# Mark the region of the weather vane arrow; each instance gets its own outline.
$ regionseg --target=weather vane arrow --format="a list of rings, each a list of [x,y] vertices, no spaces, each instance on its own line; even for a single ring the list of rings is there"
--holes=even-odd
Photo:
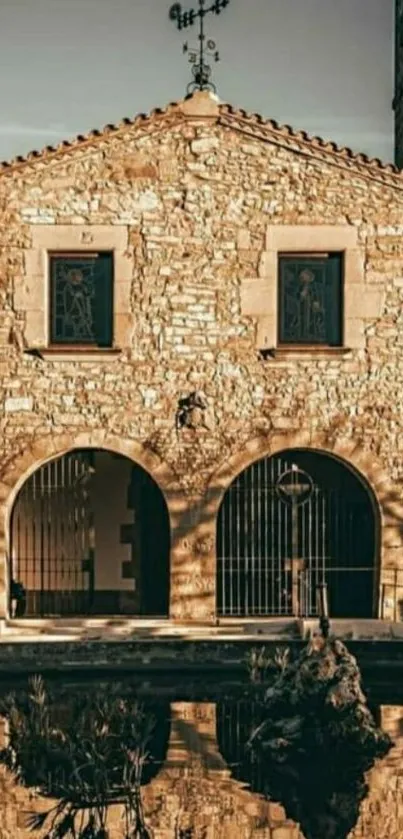
[[[210,90],[215,92],[216,88],[211,79],[211,67],[206,61],[207,57],[218,63],[220,58],[215,41],[206,38],[204,27],[204,18],[211,13],[218,15],[229,5],[230,0],[216,0],[207,8],[205,4],[206,0],[199,0],[199,8],[184,11],[179,3],[172,5],[169,12],[169,17],[176,25],[179,30],[185,29],[199,23],[199,49],[189,47],[186,41],[183,46],[183,51],[188,55],[192,70],[193,80],[187,85],[187,92],[191,93],[197,90]]]

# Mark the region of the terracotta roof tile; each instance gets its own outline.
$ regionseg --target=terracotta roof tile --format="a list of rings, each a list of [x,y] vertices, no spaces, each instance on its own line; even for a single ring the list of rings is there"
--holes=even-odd
[[[365,169],[367,175],[380,176],[392,184],[403,185],[403,171],[391,163],[385,163],[378,158],[372,158],[365,154],[354,152],[351,148],[340,146],[333,142],[318,136],[312,136],[303,130],[296,130],[288,125],[282,125],[272,119],[266,119],[260,114],[250,113],[242,109],[237,109],[227,103],[218,103],[218,121],[227,124],[226,119],[233,120],[234,124],[240,121],[250,128],[263,129],[267,139],[278,142],[282,140],[297,142],[315,157],[315,152],[324,153],[342,161],[350,161],[360,170]],[[38,161],[42,161],[93,143],[93,141],[101,139],[111,134],[118,134],[129,126],[135,127],[143,125],[147,121],[152,122],[168,115],[177,113],[182,119],[188,118],[180,111],[181,101],[168,104],[166,108],[155,108],[149,114],[141,113],[132,118],[126,117],[116,124],[108,124],[101,129],[94,129],[85,134],[79,134],[74,139],[62,141],[54,146],[49,145],[40,150],[33,150],[25,156],[18,156],[8,161],[0,162],[0,175],[9,173],[16,169]],[[196,91],[181,102],[188,101],[199,95]],[[258,138],[264,139],[259,132]]]
[[[386,163],[378,158],[372,158],[364,153],[356,152],[349,148],[344,146],[340,146],[336,143],[318,136],[311,135],[303,130],[297,130],[286,124],[280,124],[276,121],[272,119],[265,119],[259,114],[252,114],[247,112],[242,109],[235,109],[232,105],[224,104],[220,106],[220,112],[227,113],[233,117],[244,120],[247,124],[264,125],[267,130],[271,131],[278,136],[297,140],[307,144],[312,149],[319,149],[342,158],[350,160],[361,166],[363,165],[381,172],[397,175],[401,182],[403,179],[403,171],[401,170],[392,163]]]

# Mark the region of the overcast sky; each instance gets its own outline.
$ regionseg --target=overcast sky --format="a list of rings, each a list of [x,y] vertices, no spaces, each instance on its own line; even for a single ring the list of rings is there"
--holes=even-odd
[[[197,31],[189,29],[184,37],[167,18],[172,0],[0,0],[0,159],[7,159],[134,114],[164,105],[183,96],[191,72],[181,51],[184,38],[197,43]],[[325,137],[389,161],[393,155],[393,0],[233,0],[219,17],[210,14],[206,32],[217,40],[223,60],[213,69],[221,100]]]

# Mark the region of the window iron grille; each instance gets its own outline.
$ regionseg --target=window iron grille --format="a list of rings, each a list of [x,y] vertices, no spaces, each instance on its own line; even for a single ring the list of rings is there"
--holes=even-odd
[[[52,344],[79,345],[87,345],[108,347],[112,345],[113,264],[112,253],[99,253],[93,254],[84,253],[80,254],[50,254],[50,278],[51,314],[50,335]]]
[[[280,256],[279,265],[279,344],[295,344],[337,346],[342,344],[341,323],[342,261],[340,254],[320,254],[302,255],[295,254]]]

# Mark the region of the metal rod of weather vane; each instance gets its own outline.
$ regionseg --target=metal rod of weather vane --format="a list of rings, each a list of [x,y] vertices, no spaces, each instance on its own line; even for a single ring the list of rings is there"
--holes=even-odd
[[[205,38],[204,29],[204,17],[206,13],[204,9],[204,0],[199,0],[200,7],[199,11],[200,21],[200,31],[199,35],[200,47],[200,63],[201,69],[203,69],[204,61],[204,42]]]
[[[323,638],[327,639],[329,637],[330,625],[329,613],[328,594],[327,582],[323,582],[316,585],[316,596],[317,610],[319,617],[319,625]]]

